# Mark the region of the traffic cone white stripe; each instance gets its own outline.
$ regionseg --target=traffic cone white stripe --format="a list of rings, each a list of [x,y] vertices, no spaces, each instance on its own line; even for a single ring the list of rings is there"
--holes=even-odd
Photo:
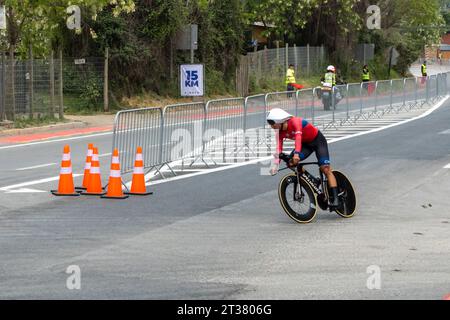
[[[90,170],[90,174],[100,174],[100,168],[98,167],[91,167]]]
[[[133,171],[134,174],[144,174],[144,169],[141,167],[135,167]]]
[[[136,155],[136,159],[134,160],[139,161],[143,161],[143,155],[139,153],[137,154]]]
[[[98,154],[93,154],[92,157],[91,162],[98,161],[99,161],[99,159]]]
[[[70,153],[66,154],[63,154],[62,161],[67,161],[71,160]]]
[[[121,171],[119,170],[110,170],[110,177],[116,178],[120,178],[121,176]]]
[[[115,164],[120,164],[119,159],[119,157],[112,157],[112,163]]]
[[[72,174],[72,168],[70,167],[61,167],[60,174]]]
[[[87,156],[90,157],[93,155],[93,150],[92,149],[88,149]]]
[[[85,166],[85,170],[87,170],[91,168],[91,163],[86,163]]]

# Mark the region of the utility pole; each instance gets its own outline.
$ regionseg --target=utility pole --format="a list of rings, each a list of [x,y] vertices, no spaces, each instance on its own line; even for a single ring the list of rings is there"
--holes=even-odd
[[[392,64],[392,60],[394,47],[391,47],[389,57],[389,62],[388,73],[388,77],[390,80],[390,75]]]

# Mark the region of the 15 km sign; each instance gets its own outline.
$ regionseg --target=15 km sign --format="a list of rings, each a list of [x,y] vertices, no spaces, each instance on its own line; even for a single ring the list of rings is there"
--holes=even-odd
[[[204,96],[204,66],[201,64],[186,64],[180,66],[180,82],[181,96]]]

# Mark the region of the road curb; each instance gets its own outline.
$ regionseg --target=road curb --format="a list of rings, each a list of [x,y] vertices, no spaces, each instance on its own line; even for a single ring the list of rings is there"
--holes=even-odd
[[[85,122],[79,121],[74,121],[66,123],[59,123],[40,127],[20,128],[0,130],[0,137],[4,137],[24,135],[38,133],[47,133],[64,130],[74,129],[81,128],[85,128],[89,126],[89,124]]]

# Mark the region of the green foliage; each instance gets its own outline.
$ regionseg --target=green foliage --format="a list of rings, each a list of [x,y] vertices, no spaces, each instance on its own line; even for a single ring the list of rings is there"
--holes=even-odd
[[[357,5],[360,1],[356,0],[342,0],[338,1],[326,0],[290,1],[268,0],[251,0],[246,2],[246,7],[249,13],[246,17],[249,22],[261,21],[267,25],[271,23],[274,27],[267,32],[290,43],[318,45],[319,43],[324,44],[333,51],[336,49],[338,37],[343,37],[361,29],[362,23],[361,18],[356,9]]]
[[[401,78],[401,75],[394,69],[392,67],[389,75],[389,66],[387,62],[386,54],[380,54],[376,55],[374,59],[368,63],[368,66],[371,73],[371,79],[372,81],[376,80],[391,79]],[[362,67],[361,65],[361,69],[362,71]]]
[[[85,84],[84,89],[80,96],[80,98],[86,107],[91,110],[96,108],[101,104],[102,92],[102,87],[100,87],[98,81],[95,81],[95,79],[89,79],[87,83]]]
[[[79,5],[82,9],[82,29],[87,30],[91,37],[96,37],[95,31],[90,28],[85,22],[91,19],[95,20],[97,13],[103,10],[106,6],[110,7],[114,16],[117,16],[123,12],[131,13],[135,8],[134,0],[60,0],[56,3],[49,4],[49,0],[4,0],[3,3],[6,7],[7,27],[7,31],[0,32],[0,42],[3,46],[4,50],[11,48],[18,51],[22,56],[26,56],[31,44],[35,57],[40,57],[47,56],[51,49],[51,43],[67,31],[66,20],[68,16],[66,9],[71,5]],[[79,34],[82,30],[70,31]]]
[[[361,65],[352,59],[352,50],[358,42],[374,43],[376,47],[376,59],[371,62],[372,78],[382,79],[388,77],[386,51],[394,46],[400,54],[397,65],[390,75],[406,74],[409,65],[418,58],[426,44],[438,42],[445,25],[450,25],[450,14],[440,9],[450,2],[446,0],[379,0],[375,1],[335,0],[282,1],[278,0],[225,0],[60,0],[50,6],[48,0],[4,0],[7,9],[8,31],[0,31],[0,45],[5,50],[10,48],[25,57],[31,43],[36,58],[48,55],[51,49],[64,48],[64,56],[77,57],[102,56],[108,46],[110,55],[109,65],[110,87],[116,96],[130,96],[147,92],[165,96],[178,96],[178,65],[190,62],[189,52],[175,49],[177,33],[186,25],[191,23],[199,25],[199,38],[198,49],[195,53],[195,60],[206,65],[206,94],[211,95],[225,95],[234,93],[235,72],[239,56],[244,53],[244,32],[250,24],[258,21],[275,26],[266,31],[274,39],[297,45],[324,45],[329,51],[330,63],[336,65],[345,81],[360,81]],[[79,109],[96,110],[100,109],[102,98],[102,82],[97,80],[99,75],[86,73],[87,77],[81,76],[74,70],[64,70],[64,88],[69,105]],[[271,73],[258,80],[250,76],[250,93],[285,90],[283,76]],[[366,10],[369,2],[381,6],[382,30],[365,29]],[[66,9],[70,4],[80,5],[82,12],[82,25],[80,30],[68,30],[66,26]],[[301,77],[299,82],[312,86],[319,84],[317,75],[307,78]]]
[[[200,2],[197,5],[193,4],[191,18],[193,23],[199,23],[199,59],[209,67],[213,68],[220,71],[228,82],[233,79],[239,56],[242,52],[243,42],[243,24],[244,18],[240,0],[231,0],[226,2],[222,1],[210,1],[208,4]]]
[[[383,54],[389,47],[394,46],[400,54],[395,70],[401,74],[406,75],[409,65],[419,57],[425,45],[440,43],[440,37],[445,31],[445,22],[440,11],[440,2],[437,0],[399,0],[395,1],[383,0],[377,1],[382,13],[382,29],[373,31],[365,31],[361,34],[360,38],[366,41],[375,43],[378,55]]]

